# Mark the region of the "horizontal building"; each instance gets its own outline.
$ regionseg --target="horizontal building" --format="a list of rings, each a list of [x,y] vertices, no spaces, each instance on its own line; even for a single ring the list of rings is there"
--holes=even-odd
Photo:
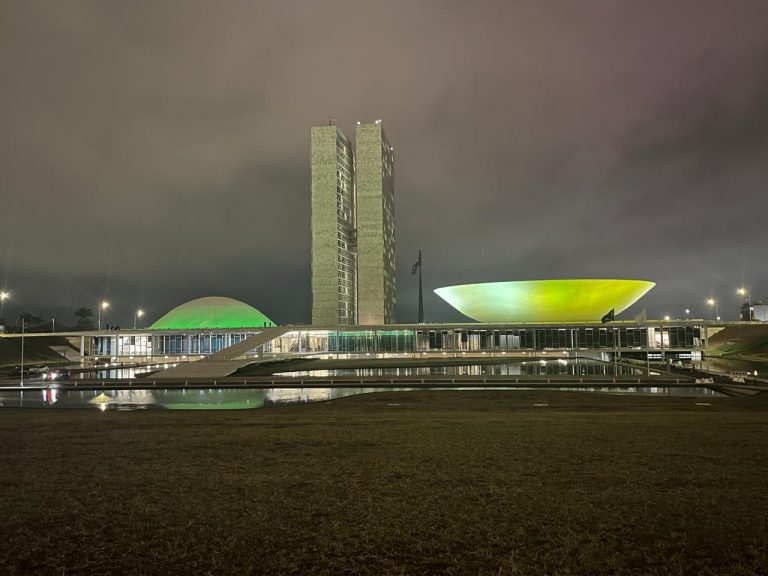
[[[699,352],[707,348],[707,325],[699,321],[637,323],[552,325],[414,324],[340,327],[288,326],[269,328],[272,333],[266,341],[258,335],[268,333],[263,327],[215,329],[186,329],[103,331],[59,333],[55,335],[68,338],[84,361],[99,360],[122,362],[189,360],[224,354],[228,350],[238,347],[238,358],[254,357],[313,355],[318,357],[339,356],[439,355],[513,353],[613,351],[645,353],[663,350],[672,353]],[[258,338],[260,342],[249,348],[248,343]],[[21,337],[16,334],[3,337]],[[29,334],[28,338],[41,335]]]

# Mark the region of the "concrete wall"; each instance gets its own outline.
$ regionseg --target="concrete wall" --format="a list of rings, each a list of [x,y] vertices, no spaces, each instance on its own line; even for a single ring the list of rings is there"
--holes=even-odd
[[[354,227],[354,168],[351,146],[346,136],[335,126],[323,126],[311,128],[310,162],[311,166],[311,227],[312,247],[311,266],[312,288],[312,324],[356,324],[356,299],[354,254],[351,247],[347,250],[340,251],[338,243],[340,233],[351,245]],[[344,206],[342,210],[347,218],[340,212],[337,190],[340,170],[343,174]],[[339,259],[340,255],[349,262],[350,270],[346,279],[341,279]],[[348,161],[340,161],[339,144],[349,152]],[[348,307],[351,317],[342,317],[339,307]],[[346,298],[350,303],[340,302],[340,298]]]
[[[393,152],[382,129],[381,122],[358,125],[356,133],[356,176],[358,208],[357,214],[358,268],[358,299],[359,323],[365,325],[394,323],[396,295],[395,278],[394,205],[394,165]]]

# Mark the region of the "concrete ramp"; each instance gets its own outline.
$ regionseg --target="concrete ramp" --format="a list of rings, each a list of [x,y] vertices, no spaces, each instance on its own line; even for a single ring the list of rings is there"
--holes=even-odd
[[[184,362],[155,374],[152,379],[210,379],[223,378],[231,375],[240,368],[253,363],[255,359],[234,359],[278,337],[292,329],[288,327],[276,327],[274,328],[265,328],[258,333],[236,344],[198,361]]]
[[[288,327],[276,327],[272,328],[265,328],[258,333],[236,344],[224,349],[201,360],[201,362],[206,362],[228,360],[232,360],[248,352],[253,349],[266,343],[284,334],[293,328]]]

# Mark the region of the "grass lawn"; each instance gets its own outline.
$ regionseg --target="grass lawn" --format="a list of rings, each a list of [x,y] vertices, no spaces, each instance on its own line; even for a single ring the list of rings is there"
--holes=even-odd
[[[645,398],[557,392],[423,392],[371,394],[322,403],[242,411],[167,411],[118,412],[0,409],[0,573],[5,574],[467,574],[768,574],[768,396],[731,399]]]

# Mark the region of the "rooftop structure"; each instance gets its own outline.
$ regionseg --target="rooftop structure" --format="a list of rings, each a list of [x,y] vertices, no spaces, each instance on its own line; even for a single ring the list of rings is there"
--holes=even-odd
[[[491,323],[538,322],[597,322],[612,310],[616,315],[625,310],[656,285],[652,282],[640,280],[608,279],[565,279],[482,283],[451,286],[434,289],[435,293],[463,314],[477,321]]]
[[[273,326],[273,322],[256,308],[235,299],[224,297],[204,297],[187,302],[176,307],[164,315],[150,326],[150,330],[177,330],[204,329],[230,329],[246,327]]]

